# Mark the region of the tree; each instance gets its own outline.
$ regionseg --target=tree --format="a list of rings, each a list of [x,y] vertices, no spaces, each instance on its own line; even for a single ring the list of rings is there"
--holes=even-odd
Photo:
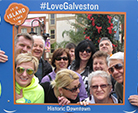
[[[123,51],[123,45],[124,29],[120,28],[120,26],[123,26],[124,20],[124,15],[118,15],[100,14],[76,14],[76,22],[70,24],[74,27],[75,31],[73,30],[68,31],[64,31],[62,34],[63,37],[65,33],[66,34],[70,37],[70,41],[76,43],[76,44],[80,42],[81,40],[88,39],[92,41],[95,45],[98,51],[99,47],[98,48],[99,42],[102,37],[107,37],[111,40],[113,44],[114,50],[113,52],[119,51]],[[115,35],[119,30],[119,32],[118,37],[121,33],[121,42],[117,40]],[[120,18],[117,20],[119,21],[115,21],[116,17]]]
[[[66,31],[63,31],[62,36],[64,37],[65,34],[69,36],[70,38],[70,42],[72,42],[76,44],[77,44],[81,41],[84,40],[84,34],[83,33],[84,29],[87,25],[85,23],[87,16],[84,14],[77,14],[75,15],[76,19],[76,22],[75,23],[71,23],[71,25],[72,25],[74,29],[72,31],[72,29],[68,31],[64,30]]]
[[[114,52],[118,51],[114,48],[117,47],[117,42],[114,38],[114,35],[116,32],[114,29],[113,19],[111,15],[105,14],[87,14],[87,26],[84,31],[85,37],[85,39],[89,39],[89,40],[93,41],[93,42],[95,45],[98,51],[99,42],[102,37],[107,37],[111,40],[112,44],[113,42]]]

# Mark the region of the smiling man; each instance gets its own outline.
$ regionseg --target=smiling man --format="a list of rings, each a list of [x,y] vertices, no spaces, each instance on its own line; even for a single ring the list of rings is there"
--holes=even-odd
[[[115,87],[115,91],[118,99],[121,104],[123,101],[123,88],[124,74],[124,53],[122,52],[118,52],[114,54],[109,58],[108,66],[109,66],[108,70],[109,72],[113,77],[116,81]]]
[[[31,52],[32,50],[32,46],[33,48],[34,41],[32,37],[32,36],[27,33],[20,33],[16,35],[15,40],[15,59],[19,54],[24,53]]]
[[[44,50],[45,46],[45,42],[42,36],[40,35],[34,35],[32,36],[34,40],[34,45],[32,51],[33,56],[35,56],[39,61],[39,65],[38,70],[35,74],[35,77],[36,75],[39,79],[39,83],[43,77],[51,72],[52,72],[52,68],[50,64],[49,65],[48,61],[43,59],[42,57]]]

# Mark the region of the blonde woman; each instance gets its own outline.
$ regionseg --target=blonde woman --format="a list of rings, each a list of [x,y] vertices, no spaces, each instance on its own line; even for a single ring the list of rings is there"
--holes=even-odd
[[[38,59],[35,57],[30,54],[32,53],[22,53],[18,55],[15,62],[15,81],[16,87],[15,85],[16,91],[16,95],[15,93],[16,99],[16,103],[44,103],[44,93],[43,89],[40,84],[39,86],[39,82],[38,78],[35,77],[34,74],[37,70],[39,63]]]
[[[55,80],[54,80],[50,82],[46,82],[41,84],[43,86],[45,93],[45,103],[58,103],[64,105],[71,103],[75,103],[79,102],[79,100],[78,93],[80,92],[79,89],[81,85],[79,81],[79,77],[76,73],[71,70],[67,69],[62,69],[56,73],[56,77]]]

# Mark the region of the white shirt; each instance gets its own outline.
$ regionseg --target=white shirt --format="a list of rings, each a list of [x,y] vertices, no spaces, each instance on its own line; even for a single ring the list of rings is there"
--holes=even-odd
[[[90,101],[89,97],[84,100],[90,103],[90,104],[95,103],[95,101],[93,95],[91,95],[91,99]],[[111,96],[111,97],[114,103],[118,103],[118,101],[116,97],[112,95]]]

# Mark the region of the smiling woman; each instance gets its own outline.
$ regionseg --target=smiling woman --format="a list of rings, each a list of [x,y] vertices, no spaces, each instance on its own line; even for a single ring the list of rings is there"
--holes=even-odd
[[[34,75],[34,74],[37,70],[38,66],[39,63],[37,58],[31,55],[31,53],[21,53],[23,54],[19,54],[16,59],[15,64],[15,81],[16,81],[15,83],[16,87],[15,85],[16,93],[15,92],[16,99],[16,103],[43,103],[44,101],[44,93],[43,88],[37,83],[39,82],[37,78]]]
[[[90,93],[89,95],[88,83],[88,74],[92,72],[93,70],[93,65],[92,67],[93,62],[92,57],[95,52],[96,51],[95,46],[92,41],[86,40],[84,40],[80,42],[75,49],[75,61],[73,61],[70,67],[71,70],[75,71],[81,75],[84,83],[85,84],[85,88],[89,97]]]
[[[79,81],[79,77],[76,73],[71,70],[67,69],[62,69],[56,73],[56,77],[55,80],[51,81],[51,84],[50,82],[46,82],[41,84],[44,89],[45,93],[45,103],[59,103],[59,105],[61,101],[63,102],[64,100],[64,103],[61,104],[65,105],[71,103],[75,103],[79,102],[79,97],[78,95],[80,91],[79,89],[81,85]]]
[[[51,60],[52,65],[55,69],[50,73],[42,78],[41,83],[48,82],[49,82],[55,79],[56,77],[56,73],[62,69],[67,69],[70,64],[71,60],[71,58],[69,52],[64,48],[59,48],[55,50],[52,56],[52,62]],[[81,84],[80,88],[80,92],[79,94],[80,100],[82,100],[86,98],[87,98],[87,96],[85,88],[81,75],[77,73],[78,77],[79,75],[79,80]]]
[[[118,103],[117,97],[116,99],[113,95],[111,95],[112,88],[111,77],[104,71],[99,71],[101,70],[93,72],[88,76],[88,81],[90,89],[90,92],[91,96],[85,100],[88,101],[90,103]]]

